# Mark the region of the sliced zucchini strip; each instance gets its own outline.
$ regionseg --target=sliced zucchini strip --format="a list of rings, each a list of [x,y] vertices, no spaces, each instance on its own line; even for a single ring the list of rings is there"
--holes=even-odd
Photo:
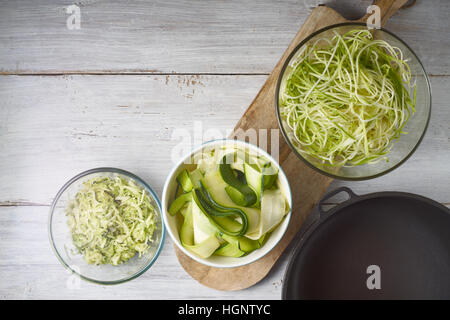
[[[174,200],[170,206],[168,211],[171,215],[175,215],[178,212],[184,207],[186,203],[192,200],[192,193],[190,192],[186,193],[184,193],[179,196]]]
[[[243,235],[247,232],[248,226],[248,219],[246,214],[241,210],[237,208],[232,208],[223,206],[217,203],[202,184],[201,187],[194,190],[194,199],[199,207],[203,209],[204,212],[208,217],[213,224],[223,233],[230,235],[239,236]],[[232,219],[223,219],[226,218],[230,218],[231,217],[239,217],[241,220],[240,227],[236,229],[236,222]]]
[[[246,235],[250,239],[256,240],[260,238],[267,233],[273,230],[282,220],[288,210],[284,196],[280,190],[265,190],[262,197],[261,206],[261,220],[258,229],[255,231]]]
[[[184,222],[181,228],[180,233],[180,240],[183,246],[197,255],[202,258],[207,258],[211,256],[216,250],[220,245],[219,239],[214,235],[216,234],[211,234],[204,239],[200,242],[196,243],[195,240],[195,234],[193,212],[193,206],[189,205],[189,210],[186,210],[184,218]]]

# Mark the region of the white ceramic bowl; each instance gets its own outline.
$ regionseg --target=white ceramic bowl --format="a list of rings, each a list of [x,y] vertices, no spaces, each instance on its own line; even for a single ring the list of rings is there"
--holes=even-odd
[[[213,267],[222,268],[226,268],[237,267],[252,263],[264,256],[274,248],[282,238],[289,224],[292,210],[288,212],[281,223],[271,234],[269,238],[262,247],[245,256],[237,258],[232,257],[212,256],[206,259],[200,257],[186,249],[181,244],[177,227],[176,217],[169,214],[168,211],[170,204],[174,199],[177,185],[176,177],[182,170],[188,166],[184,163],[193,155],[206,148],[210,149],[216,146],[221,146],[230,144],[242,148],[248,148],[249,151],[263,156],[270,160],[279,170],[278,178],[279,184],[287,199],[290,208],[292,209],[292,197],[289,183],[285,174],[273,157],[263,150],[251,144],[242,141],[232,140],[215,140],[206,143],[193,150],[178,162],[168,176],[164,186],[162,197],[162,210],[167,231],[175,244],[182,252],[199,263]]]

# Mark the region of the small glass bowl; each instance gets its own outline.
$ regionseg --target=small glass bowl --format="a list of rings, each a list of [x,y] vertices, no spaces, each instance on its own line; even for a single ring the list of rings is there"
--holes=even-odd
[[[155,193],[148,184],[134,174],[120,169],[112,168],[96,168],[81,173],[69,180],[60,190],[57,194],[52,204],[50,211],[48,228],[50,241],[52,247],[57,257],[64,266],[85,280],[100,284],[119,284],[133,279],[141,275],[151,267],[158,257],[162,249],[165,235],[165,228],[162,219],[160,201]],[[109,265],[92,265],[85,262],[82,255],[78,253],[72,241],[71,233],[67,224],[66,208],[69,202],[73,199],[84,182],[90,179],[101,176],[113,178],[118,176],[132,181],[148,192],[157,213],[156,228],[153,237],[153,241],[147,253],[140,257],[137,255],[126,262],[117,266]]]
[[[323,174],[337,179],[346,180],[364,180],[378,177],[387,173],[398,167],[403,163],[414,153],[421,141],[426,131],[429,122],[431,111],[431,89],[428,77],[424,69],[422,64],[416,55],[403,40],[392,33],[384,29],[373,29],[373,34],[375,39],[381,39],[398,48],[403,52],[404,60],[406,58],[411,69],[411,81],[416,83],[416,111],[411,116],[404,128],[408,134],[402,134],[398,140],[393,142],[390,152],[387,154],[388,162],[381,160],[376,163],[356,166],[350,166],[334,167],[323,163],[319,160],[302,152],[301,146],[297,143],[292,130],[281,116],[280,111],[280,103],[279,98],[281,85],[290,71],[290,63],[296,59],[301,52],[304,45],[315,42],[320,38],[325,38],[330,39],[334,36],[334,32],[341,34],[345,33],[351,30],[367,29],[366,24],[350,22],[329,26],[317,31],[306,38],[296,47],[286,60],[279,76],[275,93],[275,105],[278,122],[285,140],[293,151],[306,165]]]

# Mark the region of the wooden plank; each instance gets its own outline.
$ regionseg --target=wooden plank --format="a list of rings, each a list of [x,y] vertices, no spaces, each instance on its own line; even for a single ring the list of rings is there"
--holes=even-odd
[[[245,290],[231,292],[214,290],[206,287],[191,278],[181,267],[175,255],[170,239],[166,239],[165,245],[160,256],[155,264],[145,273],[136,279],[120,285],[108,286],[97,285],[84,281],[77,281],[59,262],[51,250],[47,234],[48,207],[43,206],[39,207],[34,206],[28,207],[0,207],[0,299],[152,299],[224,299],[248,299],[252,300],[281,299],[282,278],[291,253],[294,246],[290,246],[280,258],[267,277],[254,286]]]
[[[1,1],[0,9],[0,70],[3,74],[14,73],[160,73],[210,73],[269,74],[309,13],[311,7],[319,3],[330,4],[341,12],[357,6],[350,0],[306,0],[302,1],[290,0],[273,1],[269,0],[247,1],[229,0],[191,1],[187,0],[157,1],[86,0],[78,2],[81,12],[81,30],[68,30],[66,26],[67,14],[64,9],[73,3],[69,1],[39,0]],[[406,41],[417,53],[424,63],[427,71],[435,75],[450,74],[450,62],[447,58],[450,52],[450,39],[447,34],[450,24],[448,17],[450,10],[450,1],[418,1],[413,7],[402,10],[386,26]],[[371,0],[360,2],[356,11],[363,12]]]
[[[171,151],[181,141],[180,137],[172,136],[176,129],[184,129],[193,136],[195,121],[201,121],[204,130],[215,128],[219,136],[224,137],[241,116],[266,79],[266,76],[72,76],[37,77],[3,76],[0,80],[0,174],[2,180],[0,187],[0,205],[49,204],[58,190],[68,179],[81,171],[100,166],[116,166],[136,173],[147,181],[161,194],[163,183],[172,166]],[[447,101],[450,77],[433,77],[431,81],[433,92],[432,116],[427,134],[415,154],[401,167],[386,175],[376,179],[360,182],[334,182],[332,187],[344,185],[352,187],[358,194],[384,190],[407,191],[425,195],[441,202],[450,202],[450,129],[449,124],[450,112]],[[204,139],[212,139],[211,134]]]
[[[280,297],[281,280],[286,262],[286,252],[266,279],[249,289],[237,292],[222,292],[209,289],[192,280],[180,267],[169,239],[156,265],[138,279],[122,285],[104,287],[81,281],[81,290],[70,290],[66,284],[68,275],[51,252],[46,229],[48,206],[59,187],[74,174],[94,166],[113,165],[135,172],[152,184],[159,193],[172,164],[167,154],[179,141],[171,137],[175,129],[183,128],[193,132],[193,120],[201,119],[204,129],[217,128],[224,137],[240,117],[266,79],[273,66],[309,12],[308,5],[317,1],[268,1],[247,2],[211,0],[207,4],[200,1],[100,1],[90,0],[78,2],[82,11],[82,29],[69,31],[65,26],[65,6],[73,3],[47,0],[33,1],[0,2],[0,74],[17,73],[207,73],[256,74],[256,76],[162,76],[22,77],[0,76],[0,174],[3,182],[0,187],[0,299],[23,298],[140,299],[169,298],[220,299],[276,299]],[[330,188],[347,185],[360,194],[384,190],[412,191],[450,205],[449,179],[450,143],[448,93],[449,77],[432,77],[433,109],[430,127],[424,141],[413,157],[398,169],[383,177],[365,182],[334,182]],[[450,67],[448,60],[450,38],[445,36],[450,24],[447,18],[450,6],[446,1],[419,1],[410,9],[401,10],[386,26],[403,38],[418,54],[432,75],[448,75]],[[348,0],[331,1],[339,8]]]
[[[0,77],[0,94],[2,106],[0,110],[0,171],[4,182],[0,188],[0,202],[27,202],[49,204],[58,190],[71,176],[90,168],[102,166],[115,166],[134,172],[149,182],[160,193],[167,174],[174,163],[171,159],[171,150],[182,141],[182,137],[176,135],[178,129],[184,129],[192,140],[199,138],[193,135],[196,125],[205,131],[196,143],[201,143],[202,137],[206,141],[214,138],[214,134],[225,137],[266,78],[261,76],[113,76],[24,77],[15,76]]]

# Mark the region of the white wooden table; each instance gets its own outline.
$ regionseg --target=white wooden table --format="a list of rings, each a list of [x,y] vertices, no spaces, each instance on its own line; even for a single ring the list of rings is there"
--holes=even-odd
[[[81,29],[68,30],[66,8],[72,1],[40,0],[2,1],[0,8],[0,299],[24,298],[29,299],[108,299],[161,299],[189,298],[198,299],[279,299],[287,253],[261,283],[240,292],[221,292],[204,287],[189,277],[179,264],[169,238],[155,266],[137,279],[117,286],[101,286],[82,281],[78,289],[67,285],[69,274],[60,264],[50,248],[47,232],[49,206],[58,189],[70,178],[81,171],[100,166],[113,166],[131,171],[148,181],[159,194],[172,164],[170,151],[180,140],[173,135],[177,127],[194,131],[194,121],[202,121],[203,129],[217,129],[223,137],[232,128],[255,96],[273,67],[309,13],[308,7],[319,2],[312,0],[198,1],[178,0],[161,1],[85,0],[77,2],[81,15]],[[334,182],[330,188],[347,185],[360,194],[384,190],[406,191],[421,194],[450,206],[450,36],[450,1],[418,1],[413,7],[401,10],[385,26],[404,39],[421,58],[430,76],[433,94],[432,118],[426,137],[416,152],[404,165],[385,176],[365,182]],[[350,1],[323,1],[341,9]],[[363,12],[370,1],[363,1],[360,5],[349,8]]]

